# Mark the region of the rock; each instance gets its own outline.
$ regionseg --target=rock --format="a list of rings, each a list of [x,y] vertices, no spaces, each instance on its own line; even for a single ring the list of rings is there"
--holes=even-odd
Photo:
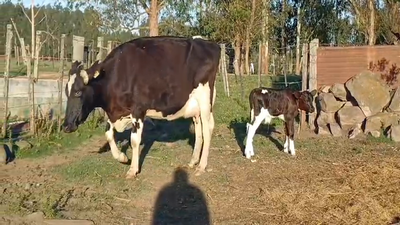
[[[342,127],[348,125],[354,125],[359,124],[363,122],[365,118],[365,116],[361,109],[357,106],[348,106],[342,108],[337,112],[337,116],[340,124]]]
[[[346,89],[344,84],[336,83],[330,88],[330,91],[336,98],[341,100],[342,101],[346,101],[348,99],[348,95],[349,95],[347,90]]]
[[[365,71],[353,77],[346,82],[345,86],[351,95],[357,102],[363,112],[364,112],[365,116],[370,116],[377,113],[382,111],[382,108],[388,104],[390,100],[390,90],[388,86],[383,82],[379,75],[373,73],[369,71]]]
[[[5,146],[5,144],[0,144],[0,164],[6,164],[7,162],[7,154]]]
[[[340,126],[338,125],[340,124],[334,123],[330,123],[329,126],[330,131],[333,136],[336,137],[341,137],[342,135],[342,130]]]
[[[19,141],[15,143],[18,147],[19,149],[23,149],[25,150],[30,149],[34,146],[31,143],[26,140],[21,139],[20,141],[19,139]]]
[[[400,125],[392,125],[390,128],[389,133],[388,131],[390,139],[395,142],[400,142]]]
[[[398,87],[395,91],[395,92],[391,100],[391,102],[387,110],[390,111],[400,111],[400,87]]]
[[[381,133],[380,131],[370,131],[366,134],[368,134],[376,138],[380,137]]]
[[[357,102],[354,101],[356,100],[352,101],[347,101],[343,106],[343,107],[354,106],[358,106]]]
[[[330,135],[331,133],[329,132],[329,128],[325,125],[321,125],[323,126],[318,126],[318,134],[321,135]]]
[[[371,131],[380,131],[392,125],[396,125],[399,123],[400,117],[400,113],[396,112],[381,112],[366,118],[364,133],[367,133]]]
[[[43,222],[44,220],[44,213],[40,211],[36,212],[30,214],[25,217],[26,219],[27,220],[31,222]]]
[[[356,125],[352,128],[350,130],[348,136],[349,139],[353,139],[361,133],[362,133],[361,124],[358,124]]]
[[[326,85],[320,88],[320,90],[321,93],[329,93],[329,91],[331,87],[330,86],[326,86]]]
[[[322,93],[318,95],[317,100],[322,111],[329,113],[331,112],[333,113],[339,110],[344,104],[344,102],[337,101],[333,94],[331,93]]]
[[[333,113],[327,113],[323,111],[320,111],[318,116],[317,121],[318,126],[322,126],[335,122],[335,117],[334,119],[335,114]]]

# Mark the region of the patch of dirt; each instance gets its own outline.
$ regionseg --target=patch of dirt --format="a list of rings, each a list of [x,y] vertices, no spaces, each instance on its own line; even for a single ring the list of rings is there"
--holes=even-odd
[[[276,145],[268,138],[257,134],[254,142],[256,163],[243,158],[232,131],[223,126],[217,126],[215,131],[210,152],[208,172],[199,177],[193,176],[193,170],[184,167],[191,157],[190,146],[185,139],[171,143],[159,142],[153,143],[138,178],[134,180],[125,180],[124,176],[129,167],[114,160],[109,152],[104,154],[93,154],[106,142],[103,135],[93,138],[81,147],[66,154],[50,156],[42,159],[17,159],[15,164],[0,166],[0,212],[10,212],[22,216],[39,210],[44,211],[46,217],[58,217],[76,219],[91,219],[97,224],[150,224],[155,219],[166,221],[176,221],[172,224],[201,224],[209,224],[245,224],[389,224],[400,216],[400,162],[399,146],[392,143],[384,143],[362,137],[352,140],[343,138],[319,137],[306,131],[302,132],[296,140],[297,155],[293,157],[278,150]],[[283,134],[272,133],[272,138],[283,144]],[[54,172],[55,168],[66,167],[64,174]]]

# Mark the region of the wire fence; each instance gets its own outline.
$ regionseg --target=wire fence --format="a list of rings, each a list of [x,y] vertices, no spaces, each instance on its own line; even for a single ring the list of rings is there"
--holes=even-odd
[[[73,35],[70,37],[62,34],[59,38],[59,45],[51,49],[59,49],[59,52],[42,52],[43,46],[50,40],[45,37],[46,34],[39,31],[36,32],[35,47],[33,54],[29,51],[30,47],[25,44],[25,40],[18,38],[13,29],[12,25],[8,23],[5,35],[0,34],[0,37],[5,39],[5,49],[1,52],[0,67],[0,133],[3,137],[7,137],[11,138],[16,135],[18,136],[26,134],[34,136],[60,132],[61,121],[65,113],[67,98],[65,94],[65,86],[68,80],[68,71],[71,66],[71,62],[76,60],[84,62],[86,66],[90,66],[94,61],[103,59],[118,43],[110,40],[106,43],[103,37],[100,37],[96,40],[86,40],[82,37]],[[104,116],[101,110],[95,110],[91,116]],[[50,127],[46,124],[52,124]]]

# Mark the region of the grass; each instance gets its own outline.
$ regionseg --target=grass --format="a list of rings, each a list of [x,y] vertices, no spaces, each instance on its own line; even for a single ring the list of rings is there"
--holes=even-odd
[[[53,61],[48,61],[43,60],[39,61],[38,71],[47,73],[58,73],[60,69],[61,65],[61,62],[57,61],[51,62]],[[20,61],[19,66],[16,59],[12,59],[10,62],[10,76],[13,77],[22,76],[26,76],[27,74],[27,67],[22,63],[24,62]],[[0,75],[1,77],[4,73],[6,65],[5,60],[0,60]],[[67,62],[66,63],[66,67],[64,68],[69,68],[71,63]]]
[[[388,224],[400,216],[400,188],[399,145],[383,138],[359,137],[352,140],[345,138],[319,137],[307,131],[295,136],[297,155],[293,157],[280,151],[284,138],[280,121],[274,121],[269,130],[264,124],[258,130],[254,140],[256,162],[251,162],[243,157],[241,151],[245,137],[245,125],[249,118],[247,97],[241,98],[238,84],[230,77],[231,97],[225,96],[219,76],[215,109],[215,126],[208,164],[208,172],[199,177],[193,176],[193,170],[185,167],[190,159],[194,135],[188,132],[191,120],[182,120],[170,122],[156,121],[157,129],[151,129],[146,124],[141,151],[146,154],[140,175],[134,180],[123,179],[130,166],[113,160],[110,152],[96,153],[106,141],[100,128],[81,127],[81,135],[70,134],[58,143],[67,150],[46,150],[44,142],[32,156],[22,155],[15,167],[4,166],[0,168],[4,175],[0,174],[0,190],[7,194],[0,196],[0,218],[18,217],[37,211],[43,211],[48,218],[92,219],[96,224],[151,224],[152,218],[175,219],[186,224],[195,223],[210,216],[213,224]],[[245,77],[245,94],[257,85],[257,76]],[[131,148],[125,145],[121,147],[127,154],[131,159]],[[126,140],[130,135],[122,135],[118,141]],[[33,186],[28,189],[24,188],[28,182]],[[43,184],[37,187],[33,184]],[[93,136],[88,136],[91,131]]]

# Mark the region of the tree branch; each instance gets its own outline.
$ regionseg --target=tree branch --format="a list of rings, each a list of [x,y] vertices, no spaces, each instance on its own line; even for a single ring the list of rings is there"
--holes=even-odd
[[[30,18],[25,11],[25,9],[23,5],[21,4],[18,5],[21,7],[22,11],[23,12],[25,16],[32,25],[32,22]]]

